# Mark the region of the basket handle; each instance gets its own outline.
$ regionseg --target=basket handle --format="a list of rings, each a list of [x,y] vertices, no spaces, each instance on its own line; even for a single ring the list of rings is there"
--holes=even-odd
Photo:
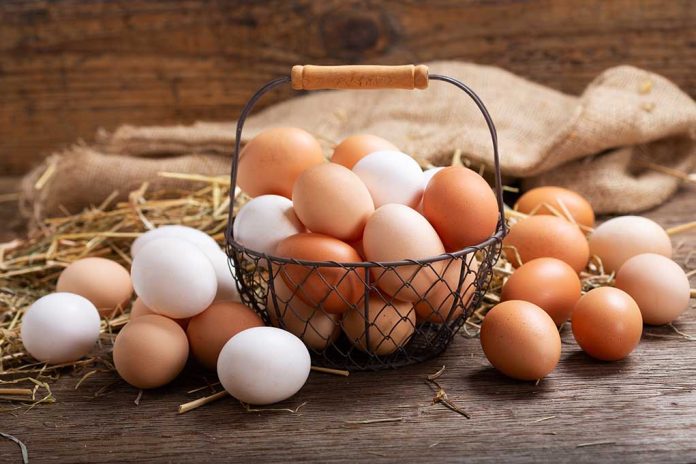
[[[292,88],[296,90],[345,89],[424,89],[428,87],[428,69],[426,65],[401,65],[395,66],[369,65],[323,66],[307,65],[297,65],[292,67],[291,76]]]

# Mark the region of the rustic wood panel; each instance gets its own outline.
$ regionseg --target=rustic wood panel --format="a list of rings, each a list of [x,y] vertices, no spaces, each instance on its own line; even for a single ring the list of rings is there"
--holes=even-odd
[[[631,0],[568,2],[564,0],[522,1],[439,0],[427,2],[386,0],[200,1],[172,0],[91,1],[81,0],[4,0],[0,7],[0,174],[21,173],[44,156],[81,138],[90,140],[98,127],[112,129],[121,124],[163,124],[235,119],[241,105],[264,80],[287,72],[293,63],[341,64],[358,62],[391,64],[443,59],[459,59],[500,66],[563,91],[578,92],[605,67],[627,63],[662,73],[696,95],[696,9],[690,0]],[[289,97],[288,92],[275,95],[275,100]]]
[[[297,415],[284,412],[248,413],[234,399],[225,399],[180,416],[175,413],[178,405],[205,393],[184,393],[214,379],[214,374],[190,370],[166,388],[145,392],[138,407],[133,403],[139,392],[107,372],[89,377],[78,389],[74,389],[81,375],[66,375],[53,387],[58,402],[15,415],[0,414],[0,432],[9,433],[27,443],[31,462],[329,462],[551,462],[566,463],[631,462],[696,462],[696,342],[679,337],[668,328],[646,328],[641,346],[626,360],[613,363],[596,362],[584,356],[565,329],[562,361],[554,372],[539,384],[508,380],[489,367],[476,340],[457,336],[452,346],[438,359],[395,371],[354,374],[346,378],[313,373],[303,391],[279,406],[293,408],[307,402]],[[666,227],[692,220],[696,205],[696,187],[685,188],[669,203],[647,214]],[[437,369],[446,364],[445,375],[439,380],[452,400],[471,415],[470,421],[442,406],[431,404],[433,393],[423,380]],[[696,269],[696,231],[674,237],[677,262],[689,269]],[[696,334],[696,302],[692,300],[691,308],[674,326],[685,332]],[[0,462],[19,462],[19,449],[15,444],[0,439]],[[346,422],[393,418],[393,422],[362,424]]]

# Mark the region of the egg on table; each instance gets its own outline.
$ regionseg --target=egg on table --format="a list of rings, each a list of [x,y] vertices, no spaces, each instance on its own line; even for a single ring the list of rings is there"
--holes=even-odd
[[[118,263],[101,257],[87,257],[73,262],[62,271],[58,279],[56,287],[56,292],[67,292],[83,296],[93,303],[102,317],[110,317],[127,305],[133,293],[133,287],[128,270]]]
[[[238,333],[249,328],[264,326],[263,320],[249,307],[237,302],[222,301],[214,303],[201,313],[191,318],[186,331],[192,355],[200,364],[209,369],[216,369],[218,355],[227,341]]]
[[[316,306],[320,305],[326,312],[339,314],[345,311],[353,304],[357,303],[363,296],[364,271],[360,268],[348,270],[342,267],[321,266],[316,268],[297,264],[285,264],[280,272],[280,276],[292,291],[300,298],[311,305]],[[276,252],[277,256],[310,261],[330,261],[341,263],[361,262],[362,258],[358,254],[351,246],[340,240],[326,235],[314,233],[301,233],[289,237],[279,243]]]
[[[416,324],[416,314],[411,304],[395,300],[390,300],[378,295],[371,295],[368,301],[367,320],[363,304],[351,309],[344,314],[342,321],[343,330],[350,342],[360,350],[376,355],[385,356],[393,353],[405,346],[414,333]]]
[[[472,256],[465,256],[466,264],[463,270],[465,275],[457,296],[457,291],[462,271],[462,262],[459,258],[451,260],[446,264],[440,279],[436,281],[423,297],[414,304],[414,309],[421,320],[437,323],[443,323],[457,319],[464,311],[471,301],[476,291],[475,281],[479,266],[478,260]]]
[[[687,276],[680,266],[670,259],[654,253],[645,253],[630,258],[623,263],[616,275],[615,287],[629,294],[636,302],[641,312],[644,323],[653,325],[668,324],[677,318],[689,307],[690,297],[690,284]]]
[[[213,266],[207,257],[198,247],[184,240],[172,238],[161,238],[146,244],[134,258],[131,268],[131,276],[135,290],[145,305],[159,314],[178,319],[194,316],[208,307],[215,299],[217,292],[217,277]]]
[[[460,166],[452,166],[441,169],[434,174],[424,191],[422,203],[423,214],[434,227],[448,251],[457,251],[469,246],[479,244],[488,238],[495,232],[499,217],[497,199],[491,188],[482,177],[470,169]]]
[[[532,189],[524,193],[515,204],[514,209],[526,214],[543,215],[556,215],[557,213],[564,217],[569,214],[575,223],[592,228],[594,226],[595,216],[593,209],[589,202],[579,194],[573,191],[564,188],[552,186],[545,186]]]
[[[494,367],[507,376],[521,380],[538,380],[548,375],[558,364],[561,354],[561,340],[555,323],[545,311],[532,303],[519,300],[510,300],[494,306],[486,315],[481,326],[480,335],[480,342],[485,355]]]
[[[340,315],[330,314],[323,311],[316,305],[308,304],[298,296],[299,289],[294,294],[282,279],[274,279],[273,284],[274,292],[268,291],[267,311],[272,324],[288,331],[300,338],[306,345],[315,350],[319,351],[323,350],[337,339],[340,334]]]
[[[258,327],[245,330],[232,337],[223,347],[218,357],[217,368],[218,377],[222,385],[230,395],[245,403],[257,405],[265,405],[285,400],[299,391],[305,383],[310,373],[311,363],[309,352],[301,340],[289,332],[273,327]]]
[[[249,141],[240,153],[238,164],[238,184],[241,189],[250,196],[254,197],[266,194],[273,194],[291,198],[294,184],[298,177],[307,169],[325,162],[320,144],[311,134],[302,129],[289,127],[279,127],[265,130]]]
[[[252,199],[241,207],[234,221],[233,228],[233,233],[235,240],[245,247],[260,253],[273,254],[279,242],[290,236],[304,231],[304,227],[295,213],[292,201],[285,197],[277,195],[262,195]]]
[[[364,230],[363,241],[364,252],[369,261],[393,262],[409,259],[421,259],[443,255],[445,249],[436,231],[423,216],[408,206],[392,203],[378,208],[368,221]],[[407,264],[393,267],[374,267],[370,269],[373,283],[390,295],[400,300],[417,302],[439,278],[446,261],[440,260],[425,266]]]
[[[100,328],[100,319],[99,314],[94,304],[82,296],[70,293],[59,292],[46,295],[37,300],[28,308],[23,316],[20,330],[22,342],[26,351],[37,360],[51,364],[60,364],[78,360],[90,352],[99,338]]]
[[[534,259],[525,263],[514,272],[507,280],[502,289],[501,301],[514,300],[521,300],[530,302],[538,306],[548,313],[557,325],[561,325],[569,318],[576,303],[581,295],[581,283],[576,271],[565,262],[555,258],[544,257]]]
[[[636,348],[640,341],[642,332],[643,324],[641,313],[637,304],[627,293],[619,289],[610,287],[602,287],[591,290],[580,298],[575,306],[571,317],[572,331],[575,339],[581,349],[591,356],[600,360],[613,361],[625,358]]]
[[[292,194],[292,198],[295,212],[300,220],[310,231],[329,235],[341,240],[352,241],[359,239],[362,234],[366,221],[374,211],[373,201],[367,188],[356,174],[343,166],[333,163],[328,163],[308,169],[297,179]]]
[[[398,151],[397,147],[387,140],[377,136],[369,134],[356,134],[343,139],[335,148],[330,162],[338,163],[350,169],[361,159],[374,152],[387,150]]]
[[[670,237],[661,226],[650,219],[638,216],[621,216],[609,220],[598,226],[589,237],[590,254],[598,256],[601,260],[606,273],[618,271],[622,264],[631,257],[645,253],[653,253],[672,258],[672,247]]]
[[[392,150],[372,152],[357,162],[352,169],[367,187],[374,202],[375,208],[392,203],[402,204],[414,208],[419,206],[423,192],[422,170],[417,162],[411,157],[401,152]]]
[[[587,240],[577,225],[556,216],[544,215],[525,217],[513,224],[503,242],[505,255],[515,268],[534,259],[544,257],[556,258],[566,263],[578,273],[585,268],[589,260],[590,254]]]
[[[189,346],[185,332],[177,323],[166,317],[158,315],[145,315],[132,320],[123,327],[116,337],[113,348],[113,355],[114,365],[119,375],[127,382],[137,388],[147,389],[160,387],[170,382],[184,369],[189,353]]]

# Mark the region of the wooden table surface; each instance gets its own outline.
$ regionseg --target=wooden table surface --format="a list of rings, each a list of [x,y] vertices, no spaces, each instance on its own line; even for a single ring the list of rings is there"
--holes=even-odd
[[[64,376],[52,386],[57,402],[12,415],[0,414],[0,432],[12,434],[27,445],[31,462],[271,462],[305,461],[324,462],[420,462],[439,461],[498,462],[696,462],[696,341],[684,338],[668,327],[646,327],[641,345],[627,360],[613,363],[596,362],[581,353],[567,327],[563,328],[563,357],[557,369],[539,384],[508,380],[490,367],[483,355],[478,340],[459,336],[442,356],[424,363],[394,371],[351,374],[348,378],[312,372],[307,384],[297,395],[276,407],[294,409],[302,406],[297,413],[282,411],[248,412],[229,397],[179,416],[176,407],[208,392],[185,393],[214,380],[215,375],[192,368],[169,386],[144,393],[138,406],[134,402],[139,392],[108,371],[89,377],[76,389],[81,374]],[[666,205],[645,214],[667,227],[683,223],[696,217],[696,187],[685,187]],[[424,379],[444,365],[446,369],[439,381],[452,401],[471,415],[470,420],[438,404],[432,405],[433,392]],[[677,262],[690,270],[696,268],[696,231],[673,237]],[[696,335],[696,310],[693,299],[690,310],[674,325],[678,330]],[[8,441],[0,440],[0,462],[20,462],[19,447]]]

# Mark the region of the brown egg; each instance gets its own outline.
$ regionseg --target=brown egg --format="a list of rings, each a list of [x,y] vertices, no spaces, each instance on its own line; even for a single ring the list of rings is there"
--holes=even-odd
[[[362,276],[366,273],[361,269],[348,270],[341,267],[332,267],[324,266],[315,268],[292,264],[286,264],[280,273],[283,280],[301,299],[312,305],[321,305],[326,312],[339,314],[347,310],[350,304],[355,304],[363,297],[364,287]],[[313,233],[300,233],[289,237],[280,242],[276,250],[277,256],[313,261],[333,261],[339,263],[362,262],[361,258],[351,246],[341,240],[321,234]]]
[[[392,354],[409,341],[414,332],[416,323],[416,314],[412,307],[409,303],[392,300],[389,304],[380,296],[372,295],[369,299],[367,320],[370,328],[366,330],[365,308],[361,305],[360,307],[351,309],[344,314],[342,323],[344,332],[353,345],[363,351],[382,356]],[[365,343],[368,338],[369,346]],[[368,332],[369,337],[365,337]]]
[[[267,194],[274,194],[291,198],[293,185],[302,172],[311,167],[325,162],[321,147],[317,140],[310,133],[298,128],[282,127],[265,130],[248,142],[240,154],[238,169],[238,186],[251,197]]]
[[[327,314],[315,305],[307,304],[289,289],[282,279],[274,279],[274,285],[276,300],[278,305],[277,310],[273,300],[273,295],[269,291],[267,311],[273,325],[285,329],[303,340],[305,344],[314,349],[319,351],[323,350],[337,339],[340,334],[340,316],[333,314]]]
[[[115,367],[120,376],[128,383],[138,388],[145,389],[160,387],[172,381],[183,369],[187,361],[189,349],[187,338],[182,328],[175,322],[163,316],[155,315],[144,315],[127,323],[121,330],[117,336],[113,347],[113,358]]]
[[[130,315],[130,319],[132,320],[145,315],[153,315],[151,314],[159,315],[157,313],[143,303],[141,298],[137,297],[132,305]],[[185,331],[191,318],[177,319],[169,318],[171,319],[182,327]]]
[[[444,247],[436,232],[424,217],[410,207],[400,204],[387,204],[377,209],[367,222],[363,237],[363,247],[368,260],[385,262],[434,257],[444,253]],[[446,261],[440,260],[426,266],[414,265],[404,265],[392,267],[379,267],[371,268],[373,282],[388,294],[401,300],[413,302],[420,300],[439,277]]]
[[[476,289],[475,281],[479,266],[478,262],[475,257],[467,256],[463,258],[469,263],[464,269],[465,277],[460,289],[461,298],[457,297],[456,293],[461,275],[461,260],[449,260],[441,276],[426,293],[423,299],[415,303],[414,307],[420,320],[441,323],[451,321],[461,316],[464,310],[471,301]],[[452,306],[457,298],[457,305],[453,310]]]
[[[666,257],[652,253],[645,253],[633,257],[624,262],[616,275],[615,286],[629,294],[637,303],[641,311],[643,322],[647,324],[657,325],[670,323],[688,309],[690,300],[690,284],[687,275],[678,264]]]
[[[549,314],[558,327],[569,318],[575,305],[581,294],[581,283],[576,271],[563,261],[555,258],[537,258],[526,263],[517,269],[508,279],[502,289],[501,301],[514,300],[523,300],[537,305]]]
[[[595,358],[606,361],[613,361],[625,358],[636,348],[641,339],[643,323],[640,310],[635,301],[624,291],[610,287],[600,287],[590,291],[579,299],[573,311],[571,320],[573,334],[579,346],[589,355]]]
[[[260,327],[264,325],[263,320],[250,308],[240,303],[228,301],[220,301],[212,304],[204,311],[191,318],[186,331],[192,355],[200,364],[209,369],[215,370],[217,365],[217,359],[223,346],[235,335],[244,330],[254,327]]]
[[[332,163],[328,163],[310,168],[299,177],[293,189],[292,198],[296,215],[300,220],[310,231],[330,235],[342,240],[351,241],[359,239],[362,234],[366,221],[374,211],[373,201],[367,188],[356,174],[343,166]]]
[[[590,203],[584,197],[573,191],[564,188],[551,186],[533,188],[526,192],[520,197],[515,205],[515,210],[519,211],[526,214],[543,215],[555,215],[553,209],[565,217],[567,211],[576,223],[589,227],[594,227],[595,215]]]
[[[438,171],[429,182],[424,192],[422,206],[424,215],[437,231],[447,251],[456,251],[482,242],[494,233],[499,217],[497,201],[495,195],[490,187],[483,178],[470,169],[460,166],[450,166]]]
[[[89,257],[75,261],[63,270],[58,279],[56,291],[73,293],[84,297],[93,303],[102,317],[110,317],[126,306],[130,300],[133,290],[129,271],[116,262],[101,257]]]
[[[518,300],[510,300],[497,305],[487,313],[481,326],[480,339],[484,353],[494,367],[507,376],[521,380],[535,380],[543,378],[551,372],[559,362],[561,354],[561,340],[556,326],[550,316],[542,309],[531,303]]]
[[[586,267],[589,259],[589,244],[578,226],[556,216],[540,215],[522,219],[512,225],[503,243],[505,247],[504,251],[508,260],[516,267],[531,260],[542,257],[551,257],[559,259],[567,263],[578,273]],[[518,257],[523,261],[519,262]]]
[[[387,140],[377,136],[368,134],[358,134],[347,137],[335,147],[331,160],[332,162],[340,164],[350,169],[362,158],[371,153],[384,150],[393,150],[398,151],[397,147]]]

